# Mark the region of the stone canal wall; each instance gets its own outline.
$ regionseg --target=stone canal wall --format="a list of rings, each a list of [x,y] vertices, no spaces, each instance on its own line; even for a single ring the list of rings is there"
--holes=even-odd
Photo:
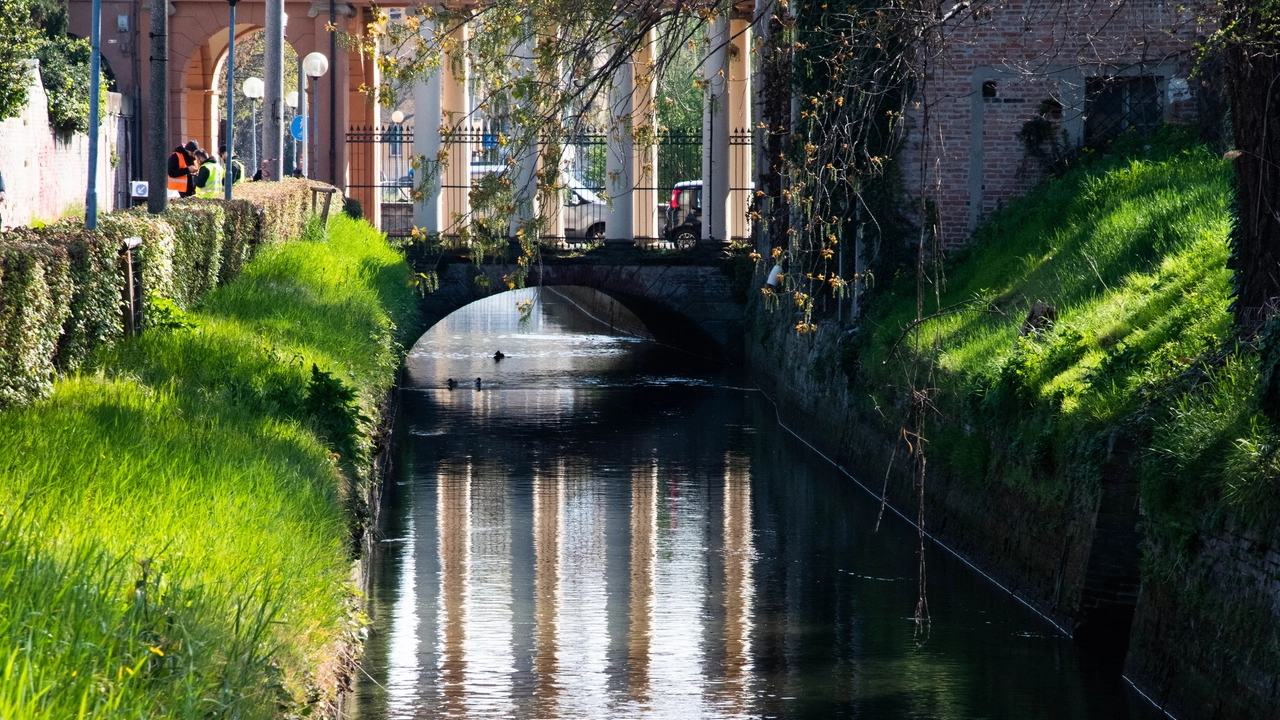
[[[1139,584],[1141,552],[1158,559],[1174,549],[1141,545],[1136,442],[1118,431],[1099,452],[1105,454],[1101,484],[1093,488],[1074,487],[1063,499],[1038,499],[995,479],[965,477],[956,458],[944,457],[940,448],[931,445],[924,496],[925,530],[1083,643],[1096,646],[1099,660],[1117,665],[1123,657],[1125,678],[1178,720],[1280,717],[1280,532],[1243,531],[1230,523],[1202,527],[1190,562],[1168,577],[1149,577]],[[851,383],[844,367],[849,365],[852,339],[832,323],[822,323],[815,334],[798,336],[789,312],[769,312],[753,301],[747,313],[745,360],[757,384],[776,402],[781,421],[876,494],[884,488],[890,503],[907,517],[915,517],[919,495],[917,479],[903,461],[906,443],[885,417],[899,414],[872,401],[874,389]],[[930,587],[935,599],[947,589]]]
[[[1080,612],[1099,494],[1075,494],[1055,504],[1038,503],[997,483],[975,483],[958,477],[943,461],[927,464],[925,499],[926,530],[1016,595],[1024,599],[1070,633],[1082,619]],[[771,314],[756,305],[748,325],[746,359],[757,382],[776,402],[783,422],[874,491],[884,487],[891,504],[909,517],[914,517],[918,498],[917,480],[904,460],[908,448],[863,389],[851,385],[840,365],[841,331],[832,324],[822,324],[814,335],[798,336],[783,313]]]
[[[1185,566],[1166,576],[1152,574],[1144,581],[1133,625],[1131,646],[1125,665],[1126,675],[1164,709],[1181,720],[1204,718],[1280,718],[1280,711],[1280,532],[1245,530],[1228,521],[1224,527],[1202,529],[1201,540]],[[1172,554],[1173,548],[1149,547],[1147,552],[1158,557]]]

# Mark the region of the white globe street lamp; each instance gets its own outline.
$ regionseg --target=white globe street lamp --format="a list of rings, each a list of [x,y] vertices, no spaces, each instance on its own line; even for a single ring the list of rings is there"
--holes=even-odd
[[[257,101],[264,95],[264,81],[257,77],[249,77],[242,83],[242,91],[246,97],[250,99],[251,107],[252,147],[252,163],[253,173],[257,174],[258,162],[258,155],[257,148],[258,144],[256,114]]]
[[[309,104],[312,109],[312,113],[315,114],[316,87],[315,80],[327,73],[329,64],[327,57],[319,52],[312,52],[302,59],[302,69],[305,75],[312,79],[312,99]],[[304,117],[304,135],[307,139],[304,145],[304,153],[308,154],[311,149],[310,139],[312,132],[312,124],[309,117]],[[313,174],[315,170],[314,164],[308,160],[309,168]]]
[[[398,125],[402,123],[404,119],[404,115],[402,111],[396,109],[391,115],[391,120],[393,123]]]
[[[291,91],[286,94],[285,101],[287,106],[292,109],[296,109],[298,104],[298,99],[299,95],[297,91]]]

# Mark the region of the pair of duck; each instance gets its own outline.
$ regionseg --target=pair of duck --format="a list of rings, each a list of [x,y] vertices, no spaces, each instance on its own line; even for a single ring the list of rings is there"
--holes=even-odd
[[[500,350],[495,352],[493,358],[495,362],[501,361],[506,357]],[[457,387],[457,382],[452,378],[448,378],[447,383],[448,389],[452,390]],[[477,390],[482,389],[482,378],[478,377],[474,381],[474,386]]]

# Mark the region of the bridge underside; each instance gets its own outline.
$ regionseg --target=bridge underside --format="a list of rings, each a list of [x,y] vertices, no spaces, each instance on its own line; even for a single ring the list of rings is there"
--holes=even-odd
[[[530,287],[577,286],[595,289],[615,299],[637,315],[658,342],[675,346],[704,356],[733,361],[737,359],[743,338],[743,305],[734,298],[733,282],[717,265],[584,264],[549,264],[532,270],[526,284]],[[452,262],[438,267],[439,288],[422,299],[422,306],[428,327],[471,302],[508,290],[504,278],[516,270],[515,264],[487,264],[479,266],[469,262]]]

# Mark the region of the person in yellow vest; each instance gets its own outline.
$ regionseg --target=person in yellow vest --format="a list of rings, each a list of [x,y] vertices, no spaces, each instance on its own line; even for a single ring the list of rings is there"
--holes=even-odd
[[[177,193],[181,197],[189,197],[195,194],[195,175],[198,168],[194,153],[200,149],[196,141],[192,140],[182,146],[176,147],[169,157],[167,169],[167,189]]]
[[[216,157],[210,157],[202,150],[196,152],[195,155],[199,163],[199,171],[196,177],[197,195],[204,197],[217,197],[224,191],[224,172]]]

